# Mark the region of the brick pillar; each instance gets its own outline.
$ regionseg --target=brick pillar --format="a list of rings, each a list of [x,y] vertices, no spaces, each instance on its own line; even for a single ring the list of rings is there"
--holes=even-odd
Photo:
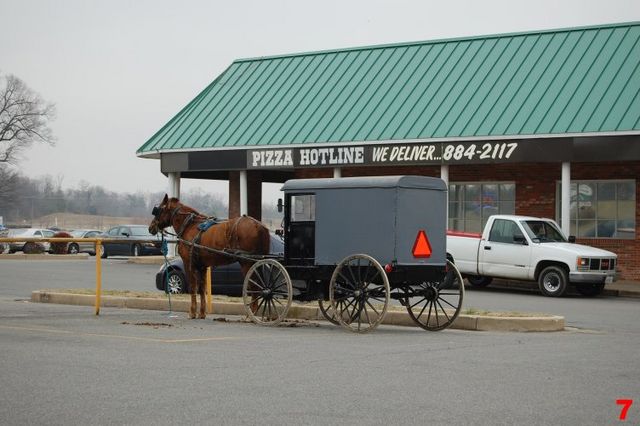
[[[248,210],[248,215],[260,220],[261,220],[261,207],[262,193],[262,176],[260,171],[247,171]],[[240,216],[240,190],[239,177],[240,173],[236,171],[231,171],[229,174],[229,208],[228,217],[232,218]]]

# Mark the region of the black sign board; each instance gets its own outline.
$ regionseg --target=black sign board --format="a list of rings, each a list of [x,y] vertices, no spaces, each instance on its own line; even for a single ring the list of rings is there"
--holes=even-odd
[[[558,139],[554,138],[534,141],[511,140],[484,142],[460,142],[408,143],[369,145],[349,145],[329,147],[291,148],[266,148],[247,151],[247,169],[326,167],[366,166],[461,164],[474,164],[485,163],[566,161],[571,159],[572,143],[571,139]]]
[[[640,159],[640,142],[637,136],[613,138],[566,138],[510,139],[488,141],[440,142],[405,142],[377,144],[345,144],[337,146],[279,147],[203,151],[184,153],[163,153],[163,171],[187,171],[184,164],[188,162],[188,171],[219,171],[253,169],[289,171],[301,168],[334,168],[366,166],[370,167],[463,164],[583,161],[597,161],[621,159],[620,154],[625,153],[624,160]]]

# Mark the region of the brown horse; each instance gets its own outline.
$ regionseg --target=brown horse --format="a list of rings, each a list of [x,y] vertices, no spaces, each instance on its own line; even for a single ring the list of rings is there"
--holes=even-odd
[[[190,207],[183,204],[176,198],[169,198],[166,194],[161,204],[153,209],[154,218],[149,226],[149,232],[154,235],[170,226],[175,230],[179,239],[178,252],[183,261],[190,288],[191,298],[190,318],[196,318],[196,290],[200,296],[200,310],[198,318],[205,319],[205,294],[204,275],[207,266],[216,266],[239,262],[244,277],[251,266],[252,262],[225,255],[194,246],[194,244],[218,250],[230,249],[252,254],[264,255],[269,253],[270,238],[268,229],[257,220],[248,216],[243,216],[213,225],[205,231],[201,231],[198,226],[209,219]]]

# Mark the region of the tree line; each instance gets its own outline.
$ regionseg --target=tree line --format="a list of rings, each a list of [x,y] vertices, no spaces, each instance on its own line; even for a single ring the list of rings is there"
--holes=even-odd
[[[100,186],[82,182],[75,188],[62,189],[63,177],[46,176],[34,178],[28,177],[0,165],[0,216],[3,216],[5,224],[18,223],[29,223],[36,218],[55,213],[69,213],[93,215],[129,217],[135,216],[140,217],[149,216],[153,206],[161,200],[165,192],[149,192],[121,193],[110,191]],[[207,193],[197,188],[181,194],[181,201],[206,215],[221,217],[226,217],[228,211],[227,204],[222,195]]]
[[[155,192],[117,193],[87,182],[82,182],[74,189],[62,189],[63,176],[28,177],[20,173],[18,166],[28,148],[34,144],[42,144],[55,145],[55,140],[49,124],[55,117],[55,105],[45,100],[17,77],[0,73],[0,216],[5,224],[25,225],[43,216],[56,213],[68,213],[120,217],[144,217],[149,216],[153,206],[163,198],[165,192]],[[227,203],[222,195],[207,193],[201,190],[192,190],[181,194],[182,202],[209,216],[226,217],[228,210]],[[275,206],[265,205],[263,209],[263,221],[266,217],[271,227],[279,226],[282,215],[276,211]]]

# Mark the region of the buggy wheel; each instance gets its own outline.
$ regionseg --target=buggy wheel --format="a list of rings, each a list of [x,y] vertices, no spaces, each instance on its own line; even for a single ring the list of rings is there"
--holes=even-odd
[[[340,262],[334,271],[330,281],[329,294],[332,308],[335,314],[335,318],[339,324],[353,332],[367,332],[376,328],[382,321],[388,308],[390,296],[390,288],[388,278],[380,263],[370,256],[363,254],[356,254],[347,257]]]
[[[243,285],[243,304],[248,317],[255,323],[265,325],[274,325],[285,319],[292,302],[292,284],[288,272],[280,263],[272,259],[267,259],[256,262],[247,273]]]
[[[464,293],[464,284],[462,276],[456,266],[448,260],[447,265],[447,273],[440,282],[425,282],[407,287],[406,291],[407,309],[409,316],[422,328],[429,331],[440,331],[450,326],[458,316],[462,308]]]
[[[330,302],[325,305],[326,301],[320,300],[318,300],[319,308],[324,318],[328,321],[335,325],[340,325],[340,324],[335,317],[335,311],[331,306]]]

